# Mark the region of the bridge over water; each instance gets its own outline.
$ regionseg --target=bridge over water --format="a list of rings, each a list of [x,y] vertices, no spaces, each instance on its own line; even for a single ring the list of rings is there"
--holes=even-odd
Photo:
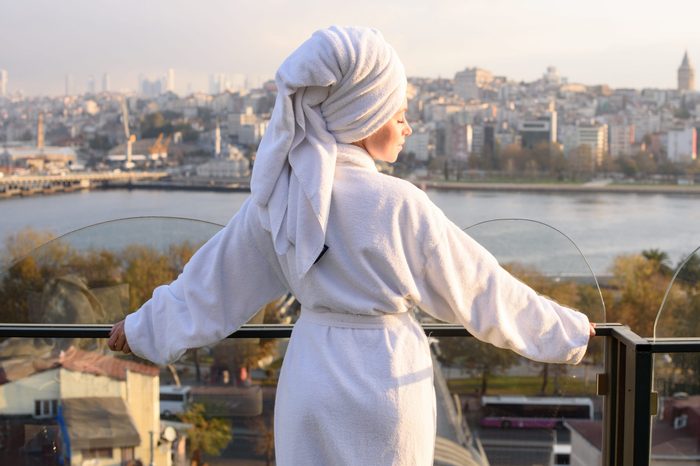
[[[7,197],[17,195],[27,195],[43,193],[62,192],[91,188],[108,184],[127,184],[137,181],[159,180],[168,176],[167,172],[145,172],[141,171],[119,172],[108,172],[73,173],[58,175],[44,175],[12,176],[0,178],[0,197]]]

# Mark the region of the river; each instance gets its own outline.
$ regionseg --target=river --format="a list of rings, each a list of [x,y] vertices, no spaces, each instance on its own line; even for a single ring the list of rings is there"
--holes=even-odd
[[[429,190],[428,195],[456,224],[462,227],[497,218],[526,218],[546,223],[566,233],[583,251],[597,274],[606,275],[615,256],[654,248],[667,252],[673,265],[700,244],[700,198],[691,195],[582,193],[545,193],[444,191]],[[83,191],[82,192],[0,200],[0,239],[26,228],[49,230],[60,235],[91,224],[120,218],[142,216],[175,216],[225,224],[249,195],[244,193],[138,190]],[[535,240],[517,239],[511,241],[514,248],[523,252],[535,250],[541,255],[551,254],[550,232]],[[483,232],[473,231],[477,241]]]

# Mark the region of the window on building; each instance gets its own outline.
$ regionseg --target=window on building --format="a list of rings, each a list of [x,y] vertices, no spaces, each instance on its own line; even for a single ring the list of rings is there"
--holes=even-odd
[[[84,460],[87,459],[113,458],[113,448],[92,448],[88,449],[81,450],[82,456]]]
[[[55,399],[51,400],[35,400],[35,417],[41,418],[52,417],[56,416],[58,409],[58,400]]]
[[[121,448],[121,458],[122,462],[130,461],[135,459],[134,450],[134,448]]]

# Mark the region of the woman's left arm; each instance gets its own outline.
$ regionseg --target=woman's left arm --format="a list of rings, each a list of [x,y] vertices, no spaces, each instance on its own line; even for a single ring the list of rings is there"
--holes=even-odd
[[[437,221],[440,227],[433,246],[426,256],[426,264],[422,278],[418,283],[420,294],[419,305],[428,313],[442,320],[463,325],[477,338],[503,348],[507,348],[531,359],[544,362],[577,363],[583,358],[589,339],[594,333],[593,327],[584,314],[560,305],[552,300],[540,295],[506,271],[489,252],[441,214]]]

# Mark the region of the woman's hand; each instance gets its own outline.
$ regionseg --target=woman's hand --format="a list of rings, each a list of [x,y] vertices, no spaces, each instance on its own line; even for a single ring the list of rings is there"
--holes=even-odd
[[[594,337],[596,334],[595,327],[595,323],[591,322],[590,321],[589,336],[590,338]]]
[[[131,352],[126,336],[124,328],[125,321],[123,320],[115,324],[114,324],[110,332],[110,336],[108,342],[108,347],[113,351],[122,352],[125,354],[130,354]]]

